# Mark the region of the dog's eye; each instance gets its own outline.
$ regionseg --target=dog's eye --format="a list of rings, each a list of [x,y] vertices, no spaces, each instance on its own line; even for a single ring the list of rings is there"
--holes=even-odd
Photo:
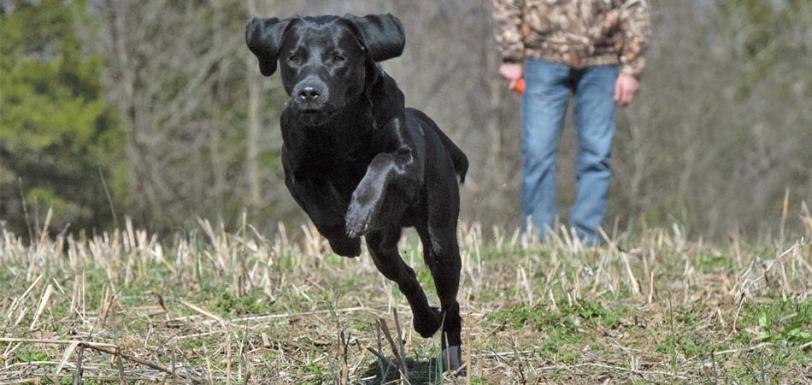
[[[340,63],[345,61],[346,59],[346,57],[340,54],[336,53],[334,53],[332,59],[335,62]]]
[[[288,61],[295,64],[296,63],[298,63],[300,59],[300,57],[299,55],[294,53],[295,54],[291,54],[288,58]]]

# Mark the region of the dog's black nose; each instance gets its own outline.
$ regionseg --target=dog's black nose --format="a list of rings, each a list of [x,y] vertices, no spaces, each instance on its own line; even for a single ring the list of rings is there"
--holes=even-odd
[[[291,93],[293,101],[301,111],[310,111],[319,110],[325,106],[327,101],[329,98],[329,92],[325,83],[316,77],[311,75],[300,82],[294,87]]]
[[[317,100],[321,95],[320,91],[312,86],[306,86],[301,89],[298,94],[298,98],[299,98],[301,102],[312,102]]]

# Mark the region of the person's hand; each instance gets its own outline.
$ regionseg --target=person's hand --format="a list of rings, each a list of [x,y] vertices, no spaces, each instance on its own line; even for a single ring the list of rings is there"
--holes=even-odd
[[[614,100],[617,105],[621,107],[624,107],[632,103],[637,93],[639,86],[639,81],[633,76],[621,72],[616,81],[614,96]]]
[[[509,82],[508,88],[513,90],[518,80],[522,78],[523,70],[522,64],[516,63],[502,63],[499,68],[499,74],[505,79]]]

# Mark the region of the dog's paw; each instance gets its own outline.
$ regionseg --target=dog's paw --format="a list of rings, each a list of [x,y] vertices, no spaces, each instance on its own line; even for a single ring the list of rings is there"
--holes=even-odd
[[[430,313],[426,314],[414,314],[413,325],[414,329],[424,338],[428,338],[434,335],[441,325],[442,316],[440,310],[436,307],[430,307]]]
[[[361,249],[361,244],[359,239],[349,239],[342,237],[338,238],[328,238],[329,243],[333,252],[341,256],[348,257],[356,257],[360,255]]]
[[[359,237],[365,233],[370,221],[372,215],[372,211],[371,207],[359,204],[353,201],[350,206],[346,215],[346,234],[349,238],[354,239]]]

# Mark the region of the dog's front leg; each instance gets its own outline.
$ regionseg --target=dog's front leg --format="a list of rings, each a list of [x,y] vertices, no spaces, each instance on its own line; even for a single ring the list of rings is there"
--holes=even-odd
[[[329,241],[331,247],[335,253],[342,256],[353,257],[360,255],[360,240],[347,237],[344,225],[344,210],[347,201],[342,201],[333,187],[323,181],[319,182],[307,179],[296,179],[292,174],[286,170],[285,182],[291,194],[297,202],[307,213],[320,233]]]
[[[351,238],[356,238],[365,233],[369,224],[396,225],[391,221],[397,221],[405,209],[417,199],[423,176],[423,161],[412,141],[404,141],[395,152],[381,153],[375,156],[368,167],[365,175],[353,193],[346,216],[346,227],[347,235]],[[385,201],[386,209],[380,210]],[[407,136],[400,136],[409,140]]]

